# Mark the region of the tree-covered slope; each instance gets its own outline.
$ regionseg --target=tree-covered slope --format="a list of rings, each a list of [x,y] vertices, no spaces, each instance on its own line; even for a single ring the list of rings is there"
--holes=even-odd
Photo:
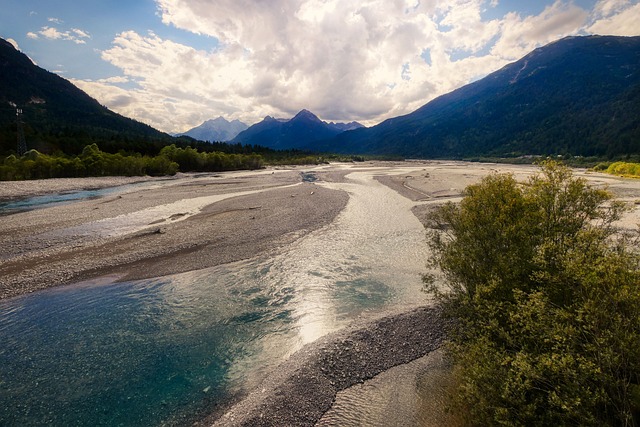
[[[24,126],[28,147],[46,151],[60,150],[72,153],[81,151],[85,145],[96,142],[103,148],[124,149],[134,150],[148,147],[153,144],[162,145],[171,141],[171,137],[146,125],[113,112],[66,80],[33,64],[29,58],[4,40],[0,39],[0,153],[6,153],[16,149],[16,108],[22,109]]]
[[[330,151],[369,154],[394,154],[408,157],[455,158],[478,156],[512,156],[533,154],[616,155],[640,152],[640,37],[589,36],[566,38],[537,49],[515,63],[510,64],[482,79],[435,99],[409,115],[387,120],[376,126],[343,133],[317,148]]]

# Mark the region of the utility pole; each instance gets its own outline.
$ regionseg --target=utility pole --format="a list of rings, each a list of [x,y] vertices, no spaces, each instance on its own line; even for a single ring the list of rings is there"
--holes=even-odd
[[[18,108],[16,110],[17,134],[17,152],[18,156],[23,156],[27,152],[27,148],[21,116],[22,116],[22,109]]]

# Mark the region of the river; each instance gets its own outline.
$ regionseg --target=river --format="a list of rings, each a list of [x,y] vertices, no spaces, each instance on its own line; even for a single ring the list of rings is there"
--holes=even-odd
[[[367,169],[351,171],[346,182],[317,184],[349,192],[348,205],[333,223],[301,238],[273,254],[208,269],[142,281],[113,283],[109,279],[64,286],[0,302],[0,425],[103,425],[116,426],[181,425],[190,423],[203,413],[223,406],[254,387],[286,357],[318,337],[375,314],[426,303],[420,278],[425,268],[426,252],[423,227],[410,210],[414,203],[373,179],[376,174],[397,174],[411,169]]]

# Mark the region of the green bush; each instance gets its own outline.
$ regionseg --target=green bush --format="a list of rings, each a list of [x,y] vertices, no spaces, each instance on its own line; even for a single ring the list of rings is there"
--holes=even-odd
[[[157,156],[155,157],[144,157],[145,169],[146,173],[151,176],[174,175],[177,173],[179,165],[163,156]]]
[[[432,217],[430,244],[434,254],[431,266],[440,268],[446,279],[446,289],[438,288],[433,276],[425,276],[427,289],[435,294],[448,316],[457,320],[447,348],[454,364],[458,387],[455,393],[455,406],[464,412],[470,425],[548,426],[577,425],[638,425],[637,412],[640,406],[640,271],[638,255],[624,237],[617,236],[613,223],[620,217],[623,207],[605,191],[588,187],[584,180],[573,177],[569,168],[547,161],[540,173],[521,186],[511,175],[494,174],[467,188],[462,203],[443,205]]]
[[[607,170],[611,163],[605,162],[598,162],[593,168],[594,171],[598,171],[600,172],[607,171]]]
[[[607,173],[616,175],[629,176],[637,177],[640,176],[640,164],[636,163],[620,162],[615,162],[608,166],[606,170]]]

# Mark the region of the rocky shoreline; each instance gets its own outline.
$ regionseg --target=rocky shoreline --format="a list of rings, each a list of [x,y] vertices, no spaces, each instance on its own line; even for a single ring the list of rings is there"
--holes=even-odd
[[[407,312],[393,314],[330,334],[304,347],[284,362],[253,391],[223,415],[216,414],[205,421],[217,426],[231,427],[242,426],[313,426],[332,405],[338,392],[365,381],[395,366],[410,362],[438,349],[444,340],[448,326],[437,307],[420,307]]]

